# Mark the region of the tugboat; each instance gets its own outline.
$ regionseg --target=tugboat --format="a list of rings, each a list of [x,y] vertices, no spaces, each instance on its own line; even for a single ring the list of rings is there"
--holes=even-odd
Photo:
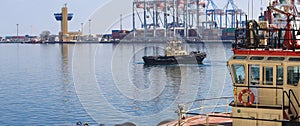
[[[296,22],[298,17],[298,13],[294,13],[296,9],[293,0],[289,1],[285,0],[279,2],[286,2],[284,3],[278,3],[274,2],[268,8],[268,12],[274,11],[284,16],[286,25],[284,28],[275,28],[268,24],[270,22],[263,20],[258,22],[254,21],[247,21],[247,25],[246,28],[239,28],[236,32],[236,40],[233,46],[234,55],[227,62],[232,80],[233,86],[233,97],[226,97],[205,99],[196,100],[185,104],[178,105],[178,121],[166,124],[167,125],[172,125],[185,126],[196,125],[249,126],[300,126],[300,38],[300,33],[299,35],[300,29],[291,24]],[[203,102],[209,103],[210,100],[216,100],[221,101],[221,99],[226,99],[226,103],[222,105],[218,103],[219,107],[226,105],[227,112],[219,113],[214,112],[208,113],[201,113],[202,110],[213,106],[203,106]],[[191,103],[194,106],[201,106],[196,108],[190,108]],[[231,98],[233,100],[227,104],[227,101]],[[231,107],[231,112],[227,111]],[[241,32],[245,32],[242,34],[237,34]]]
[[[165,56],[144,56],[143,58],[145,65],[165,65],[184,64],[202,64],[202,62],[206,57],[206,53],[204,52],[197,51],[193,51],[188,54],[186,50],[185,51],[181,45],[182,44],[181,40],[169,40],[167,46],[165,50]]]

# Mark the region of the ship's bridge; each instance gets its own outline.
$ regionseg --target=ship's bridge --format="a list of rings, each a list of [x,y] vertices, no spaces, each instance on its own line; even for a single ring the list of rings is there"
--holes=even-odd
[[[269,119],[286,120],[299,119],[300,105],[298,100],[300,97],[300,81],[299,83],[300,75],[300,56],[285,56],[263,55],[243,55],[237,54],[232,57],[228,62],[234,88],[234,100],[231,104],[233,107],[233,112],[234,116],[249,117],[249,114],[257,118],[263,119],[265,118]]]
[[[228,65],[230,66],[233,79],[234,85],[238,86],[240,85],[249,86],[253,86],[276,87],[281,87],[284,85],[289,86],[287,85],[298,86],[298,83],[300,75],[300,56],[278,56],[250,55],[235,55],[228,61]]]

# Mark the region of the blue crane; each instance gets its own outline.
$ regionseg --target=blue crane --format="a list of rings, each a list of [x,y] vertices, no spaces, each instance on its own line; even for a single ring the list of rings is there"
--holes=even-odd
[[[239,7],[235,4],[234,0],[228,0],[226,5],[225,8],[225,25],[227,29],[228,25],[228,19],[230,22],[230,18],[229,20],[228,15],[231,15],[231,21],[230,26],[231,28],[235,28],[236,20],[238,19],[236,19],[239,14],[240,21],[239,24],[243,24],[242,21],[242,14],[243,14],[242,10],[238,8]],[[229,6],[230,4],[232,8],[230,9],[229,10]]]
[[[216,15],[220,15],[219,24],[220,29],[222,26],[222,16],[224,13],[224,11],[223,10],[218,8],[218,7],[214,2],[213,0],[207,0],[208,3],[206,9],[206,27],[207,29],[207,25],[208,23],[215,26],[216,28],[217,26],[216,20]],[[208,22],[208,16],[211,16],[211,22]],[[212,9],[209,9],[210,4],[212,7]]]
[[[233,9],[238,9],[238,7],[234,2],[234,0],[228,0],[227,4],[226,4],[225,8],[228,8],[229,4],[231,5]]]
[[[213,0],[208,0],[207,9],[211,3],[211,6],[212,4],[213,9],[218,9],[217,5],[215,4]]]

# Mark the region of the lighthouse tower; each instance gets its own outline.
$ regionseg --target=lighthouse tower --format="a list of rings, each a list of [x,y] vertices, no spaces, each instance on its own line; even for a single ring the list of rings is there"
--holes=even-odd
[[[68,13],[68,11],[67,4],[65,4],[63,8],[62,6],[62,12],[60,13],[54,13],[54,15],[56,19],[56,20],[61,22],[61,32],[60,30],[59,34],[60,38],[59,36],[61,42],[65,42],[70,41],[70,39],[68,29],[68,21],[71,21],[73,16],[73,13]]]

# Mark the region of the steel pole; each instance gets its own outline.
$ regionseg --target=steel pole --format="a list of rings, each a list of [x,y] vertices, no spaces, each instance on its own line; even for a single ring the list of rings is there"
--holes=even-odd
[[[19,33],[19,24],[16,24],[17,28],[17,41],[19,41],[19,36],[18,31]]]
[[[197,23],[196,26],[197,34],[197,38],[199,38],[199,21],[200,23],[199,18],[199,0],[195,1],[197,2],[196,6],[197,4],[196,12],[197,10],[196,15],[197,16],[196,18],[197,22],[196,20]]]
[[[83,35],[83,23],[81,23],[81,31]]]
[[[133,32],[133,39],[134,39],[136,34],[135,25],[135,2],[133,2],[132,9],[132,21],[133,19],[132,23],[133,21],[132,27],[133,25],[133,30],[132,28]]]
[[[120,14],[120,30],[123,30],[123,27],[122,24],[123,26],[122,21],[122,14]]]
[[[175,0],[173,0],[173,23],[172,21],[173,29],[173,38],[175,39],[176,34],[175,27],[176,23],[175,22],[175,16],[176,14],[175,13],[176,9],[175,11],[176,7],[175,8],[176,4],[175,6]]]
[[[144,0],[144,39],[146,39],[146,34],[147,26],[147,22],[145,21],[147,21],[146,17],[147,19],[146,10],[146,0]]]
[[[156,3],[154,3],[153,14],[153,25],[154,23],[153,30],[154,28],[153,35],[155,39],[156,37],[156,24],[157,26],[156,17],[157,12],[156,14],[157,11],[157,8]]]
[[[167,18],[167,0],[163,1],[165,2],[164,5],[165,3],[164,15],[164,19],[165,33],[165,37],[167,40],[168,29],[168,25],[167,21],[168,23]]]
[[[89,21],[89,35],[91,35],[91,19],[87,20]]]
[[[227,13],[229,11],[225,10],[225,27],[226,29],[228,24],[227,20],[228,16]]]

